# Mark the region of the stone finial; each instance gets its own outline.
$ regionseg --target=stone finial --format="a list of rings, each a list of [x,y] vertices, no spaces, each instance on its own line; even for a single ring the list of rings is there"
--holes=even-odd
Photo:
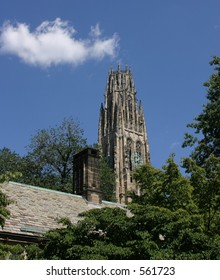
[[[112,65],[109,71],[109,75],[113,73],[113,70]]]

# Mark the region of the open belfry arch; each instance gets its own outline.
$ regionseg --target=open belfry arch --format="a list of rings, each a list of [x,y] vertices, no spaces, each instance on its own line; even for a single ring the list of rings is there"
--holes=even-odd
[[[127,202],[129,191],[133,191],[138,194],[140,194],[138,188],[132,176],[134,170],[138,165],[150,162],[150,157],[149,146],[143,109],[141,102],[137,102],[136,92],[131,71],[127,66],[123,72],[120,68],[119,64],[117,71],[110,70],[108,77],[104,101],[104,104],[101,104],[98,135],[98,142],[102,150],[103,155],[108,161],[116,175],[116,187],[115,191],[116,195],[116,199],[120,202]]]

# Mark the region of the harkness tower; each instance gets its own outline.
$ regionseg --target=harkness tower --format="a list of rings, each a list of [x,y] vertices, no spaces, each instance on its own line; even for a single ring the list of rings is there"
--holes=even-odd
[[[141,102],[137,103],[136,92],[131,71],[128,67],[123,71],[121,70],[119,64],[117,71],[110,70],[108,77],[105,95],[104,104],[101,104],[99,124],[98,135],[98,142],[102,150],[103,156],[107,158],[116,175],[116,190],[115,188],[117,202],[118,201],[128,202],[128,191],[135,191],[138,195],[139,191],[134,180],[133,181],[132,173],[138,165],[149,162],[150,158],[149,145],[146,131],[146,127],[143,109]]]

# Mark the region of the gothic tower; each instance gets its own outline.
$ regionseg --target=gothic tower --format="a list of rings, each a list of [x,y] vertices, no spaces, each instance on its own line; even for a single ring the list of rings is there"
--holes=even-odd
[[[137,103],[136,92],[131,71],[126,67],[125,71],[122,71],[119,65],[117,71],[110,70],[108,77],[104,105],[101,103],[98,136],[98,141],[102,150],[103,156],[107,158],[116,175],[116,199],[120,202],[128,202],[128,192],[133,191],[138,194],[139,191],[132,177],[132,173],[138,165],[149,162],[150,158],[149,147],[143,109],[141,102]]]

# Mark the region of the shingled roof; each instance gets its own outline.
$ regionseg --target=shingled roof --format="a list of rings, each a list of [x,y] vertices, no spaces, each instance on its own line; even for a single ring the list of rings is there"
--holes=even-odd
[[[51,229],[59,228],[61,224],[58,224],[57,219],[64,217],[69,218],[73,224],[80,220],[79,219],[78,214],[85,211],[96,208],[109,207],[121,207],[122,205],[105,201],[100,204],[89,203],[81,196],[52,190],[14,182],[10,182],[6,184],[3,184],[1,189],[3,193],[5,193],[11,202],[8,207],[10,214],[10,218],[6,220],[4,228],[0,230],[0,239],[5,240],[11,240],[16,242],[16,240],[27,242],[34,242],[42,234]]]

